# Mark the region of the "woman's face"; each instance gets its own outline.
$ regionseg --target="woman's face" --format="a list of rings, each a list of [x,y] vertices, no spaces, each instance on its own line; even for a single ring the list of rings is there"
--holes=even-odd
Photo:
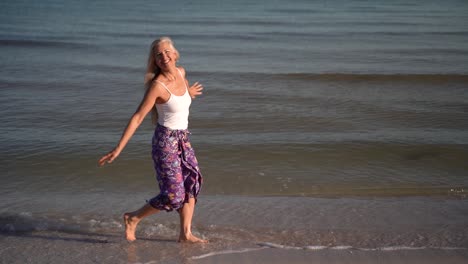
[[[177,58],[176,52],[174,48],[170,43],[166,42],[161,42],[156,48],[154,52],[155,52],[155,61],[158,67],[162,69],[168,68],[170,66],[175,66]]]

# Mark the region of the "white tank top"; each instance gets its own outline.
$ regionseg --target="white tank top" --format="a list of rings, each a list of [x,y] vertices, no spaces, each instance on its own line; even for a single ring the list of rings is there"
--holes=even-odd
[[[170,93],[170,97],[167,102],[160,104],[155,104],[158,112],[158,123],[163,126],[167,127],[171,129],[175,129],[179,130],[188,128],[188,122],[189,110],[191,102],[191,98],[189,94],[187,85],[185,83],[186,89],[185,93],[181,96],[178,96],[171,93],[171,92],[163,82],[157,81]],[[179,70],[180,77],[184,78]]]

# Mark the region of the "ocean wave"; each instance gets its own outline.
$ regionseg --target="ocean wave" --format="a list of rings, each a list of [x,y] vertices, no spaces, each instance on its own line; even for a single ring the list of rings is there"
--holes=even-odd
[[[273,197],[253,197],[217,196],[212,198],[205,197],[198,208],[200,213],[194,232],[197,236],[209,239],[214,246],[212,250],[200,253],[199,258],[222,254],[242,253],[247,251],[265,248],[314,251],[329,250],[395,251],[425,249],[466,249],[467,233],[463,224],[466,201],[455,199],[446,200],[413,198],[409,199],[340,199]],[[32,208],[22,213],[13,213],[14,209],[21,207],[8,205],[0,218],[0,236],[44,236],[65,237],[72,234],[76,237],[92,239],[97,243],[117,243],[124,240],[122,236],[124,230],[121,216],[111,212],[103,213],[103,206],[108,203],[104,201],[100,204],[92,205],[87,201],[102,200],[97,196],[84,199],[72,196],[66,197],[68,207],[73,204],[69,209],[54,208],[47,203],[33,204],[29,201],[37,201],[33,196],[24,201]],[[179,230],[173,214],[158,214],[156,218],[140,223],[137,235],[142,241],[175,241]],[[104,195],[107,200],[119,204],[120,196]],[[125,205],[113,208],[120,211],[122,207],[134,206],[134,200]],[[35,208],[48,208],[48,212],[34,212]],[[241,209],[243,217],[235,217]],[[83,204],[87,205],[86,211],[81,208]],[[45,196],[44,201],[51,201]],[[49,194],[51,198],[57,195]],[[5,196],[6,201],[11,200]]]
[[[234,72],[212,71],[190,71],[190,75],[198,77],[204,76],[217,75],[221,77],[227,76],[225,77],[244,79],[273,79],[298,80],[302,81],[306,80],[317,81],[366,81],[393,82],[397,81],[412,82],[438,82],[442,83],[451,82],[457,82],[468,83],[468,73],[417,73],[413,74],[397,73],[363,73],[333,72],[308,72],[286,73],[275,73],[253,72]]]
[[[87,234],[98,230],[101,231],[110,231],[122,228],[122,223],[112,219],[110,220],[99,217],[85,217],[77,215],[54,214],[40,214],[28,212],[23,212],[18,214],[6,214],[0,218],[0,233],[8,234],[17,233],[25,233],[39,231],[46,231],[70,233],[78,233]]]
[[[297,22],[285,21],[278,21],[262,19],[252,18],[246,18],[242,20],[232,19],[225,17],[221,19],[216,17],[212,17],[192,18],[184,21],[184,18],[178,17],[176,19],[171,17],[166,17],[166,18],[159,20],[157,24],[164,25],[179,25],[183,26],[187,25],[194,26],[192,25],[205,26],[217,26],[222,25],[226,26],[237,25],[243,25],[254,26],[256,25],[273,27],[278,26],[293,25],[297,26]],[[155,20],[152,18],[114,18],[103,21],[106,22],[114,22],[128,24],[128,23],[137,24],[143,24],[154,23]]]
[[[191,257],[191,259],[196,260],[218,255],[233,254],[245,253],[248,252],[260,250],[264,249],[264,247],[261,247],[257,248],[246,248],[235,250],[226,250],[210,252],[205,254]]]
[[[337,73],[321,73],[317,74],[313,73],[292,73],[288,74],[278,74],[274,76],[276,77],[286,79],[300,79],[328,81],[378,81],[382,82],[395,81],[408,81],[431,82],[448,82],[453,81],[464,82],[468,82],[468,74],[359,74]]]
[[[12,47],[42,47],[59,48],[63,48],[78,49],[87,48],[94,47],[92,46],[94,45],[74,42],[55,41],[49,40],[15,39],[0,39],[0,46],[5,47],[11,46]]]
[[[306,246],[291,246],[266,242],[262,242],[257,244],[263,248],[289,249],[300,250],[350,250],[373,251],[390,251],[413,250],[433,249],[450,250],[464,250],[468,249],[464,247],[432,247],[428,246],[418,247],[399,245],[401,246],[392,246],[369,248],[363,248],[355,247],[347,245],[333,246],[312,245]]]
[[[345,245],[337,246],[329,246],[313,245],[301,247],[291,246],[266,242],[261,242],[257,244],[260,247],[247,248],[243,248],[235,250],[227,250],[215,251],[204,254],[191,257],[191,259],[196,260],[202,259],[218,255],[235,254],[240,254],[255,251],[271,248],[273,249],[296,250],[309,250],[313,251],[324,250],[337,250],[360,251],[396,251],[419,250],[425,250],[429,249],[438,250],[467,250],[468,248],[460,247],[422,247],[400,246],[394,246],[371,248],[358,248],[350,246]]]

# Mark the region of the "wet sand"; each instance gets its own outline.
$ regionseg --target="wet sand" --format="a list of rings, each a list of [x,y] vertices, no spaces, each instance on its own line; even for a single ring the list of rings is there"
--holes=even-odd
[[[280,264],[284,263],[293,264],[318,263],[337,264],[342,264],[346,263],[353,264],[372,264],[376,263],[385,264],[402,264],[406,263],[417,264],[441,264],[439,263],[450,264],[467,263],[468,259],[468,250],[448,250],[432,249],[382,251],[378,250],[372,251],[348,250],[332,250],[334,249],[313,251],[308,250],[278,249],[269,248],[259,250],[242,253],[236,253],[211,256],[196,260],[194,263],[201,264],[210,264],[219,263],[228,264],[232,263],[257,264]]]
[[[66,203],[59,203],[53,208],[48,200],[35,199],[30,201],[31,211],[14,214],[4,212],[0,217],[0,263],[171,263],[175,264],[190,263],[385,263],[468,263],[468,228],[466,218],[468,208],[466,199],[433,197],[343,198],[203,196],[196,211],[193,230],[196,235],[210,240],[209,244],[182,244],[176,242],[179,227],[177,214],[162,213],[144,220],[139,226],[137,232],[137,241],[130,243],[125,240],[121,214],[115,213],[139,203],[137,196],[133,201],[121,193],[105,198],[115,201],[122,201],[122,210],[115,208],[99,208],[83,212],[81,198],[69,198]],[[87,197],[95,202],[101,197]],[[47,208],[45,212],[40,209]]]
[[[402,264],[406,263],[417,264],[440,264],[463,264],[468,262],[468,249],[422,249],[364,250],[348,248],[330,249],[300,249],[272,248],[265,245],[259,245],[246,248],[224,249],[215,244],[209,245],[191,245],[176,243],[175,240],[163,238],[147,239],[141,239],[130,244],[117,234],[78,234],[54,232],[34,232],[27,234],[13,234],[0,236],[0,263],[125,263],[135,263],[206,264],[230,263],[259,264],[284,264],[326,263],[331,264],[337,263],[362,264],[372,263],[391,264]]]

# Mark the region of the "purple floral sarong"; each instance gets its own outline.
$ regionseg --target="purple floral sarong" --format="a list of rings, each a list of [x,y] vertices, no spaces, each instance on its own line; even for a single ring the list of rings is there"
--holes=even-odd
[[[186,130],[172,130],[158,124],[156,128],[152,141],[152,155],[159,185],[160,190],[160,194],[148,201],[151,206],[157,209],[167,211],[178,210],[182,208],[184,203],[188,203],[189,198],[197,198],[203,181],[193,149],[189,140],[190,131]]]

